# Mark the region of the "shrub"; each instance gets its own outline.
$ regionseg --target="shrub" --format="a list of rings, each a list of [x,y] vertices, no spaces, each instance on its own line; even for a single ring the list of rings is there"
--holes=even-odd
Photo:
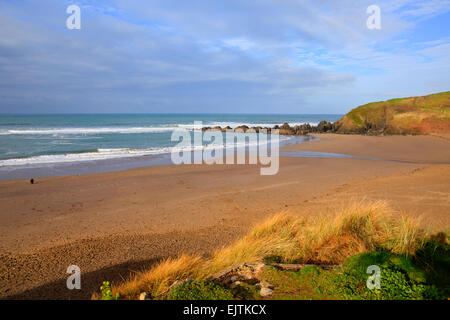
[[[404,256],[395,255],[385,252],[372,252],[356,255],[347,259],[342,268],[342,272],[337,274],[336,279],[338,286],[338,290],[343,297],[347,299],[374,299],[393,300],[438,299],[445,299],[446,297],[443,291],[434,284],[426,283],[426,271],[420,267],[414,264],[411,258]],[[368,266],[375,265],[380,266],[381,288],[372,290],[367,288],[366,283],[369,276],[366,272]]]
[[[110,284],[108,281],[104,281],[101,287],[100,287],[102,298],[101,296],[101,300],[118,300],[119,298],[119,294],[117,293],[113,296],[112,290],[111,289]]]

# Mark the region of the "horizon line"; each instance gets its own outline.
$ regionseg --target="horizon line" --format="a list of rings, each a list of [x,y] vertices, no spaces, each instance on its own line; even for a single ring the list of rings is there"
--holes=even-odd
[[[0,111],[0,116],[11,115],[343,115],[346,113],[199,113],[195,112],[189,113],[170,113],[148,112],[124,113],[120,112],[106,113],[103,112],[97,113],[49,113],[45,112],[41,113],[1,113]]]

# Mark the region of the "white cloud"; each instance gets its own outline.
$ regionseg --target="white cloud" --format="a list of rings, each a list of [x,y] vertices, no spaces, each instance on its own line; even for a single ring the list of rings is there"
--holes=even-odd
[[[382,12],[382,30],[374,32],[366,28],[367,7],[373,1],[325,0],[320,2],[289,0],[229,0],[225,2],[156,0],[148,1],[117,0],[106,5],[100,1],[82,1],[82,30],[73,32],[65,29],[65,2],[42,0],[38,2],[9,2],[0,4],[0,106],[4,110],[49,108],[57,111],[70,105],[71,110],[88,111],[94,107],[101,111],[155,111],[192,112],[211,111],[209,104],[228,111],[301,112],[345,112],[353,95],[356,102],[375,95],[379,100],[393,93],[421,92],[433,83],[437,89],[443,87],[444,72],[448,66],[448,41],[434,38],[412,45],[408,35],[416,23],[415,18],[428,19],[446,9],[434,1],[424,2],[400,0],[379,2]],[[418,70],[419,77],[409,77],[410,69]]]

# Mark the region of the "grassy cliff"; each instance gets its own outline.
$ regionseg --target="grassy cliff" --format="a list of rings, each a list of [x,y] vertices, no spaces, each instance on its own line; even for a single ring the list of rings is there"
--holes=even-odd
[[[433,133],[450,134],[450,91],[423,96],[395,99],[379,102],[374,102],[360,106],[352,110],[334,124],[334,130],[339,133],[395,134],[429,134]]]

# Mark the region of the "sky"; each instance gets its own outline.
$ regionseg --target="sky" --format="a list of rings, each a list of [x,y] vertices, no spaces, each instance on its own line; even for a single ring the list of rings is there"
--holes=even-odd
[[[387,1],[371,0],[191,0],[187,1],[157,0],[67,1],[63,0],[0,0],[0,113],[241,113],[342,114],[361,104],[393,98],[423,95],[450,90],[450,0],[391,0]],[[81,13],[81,29],[68,29],[66,8],[71,4],[79,5]],[[366,10],[371,4],[380,7],[381,29],[368,29],[366,23],[370,15]]]

